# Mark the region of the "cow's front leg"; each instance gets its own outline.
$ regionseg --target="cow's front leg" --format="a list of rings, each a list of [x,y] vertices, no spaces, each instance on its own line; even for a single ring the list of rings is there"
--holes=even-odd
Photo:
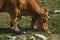
[[[30,29],[33,30],[34,30],[35,19],[33,17],[32,20],[30,24]]]
[[[19,18],[15,17],[11,19],[13,20],[11,21],[13,25],[14,26],[10,28],[14,31],[14,33],[18,34],[23,33],[22,30],[21,31],[18,27],[18,19]]]
[[[9,22],[11,29],[13,26],[13,22],[11,21]],[[20,17],[17,17],[17,21],[18,21],[23,18]],[[17,25],[19,26],[18,23]]]
[[[34,29],[34,25],[36,21],[39,17],[41,15],[36,14],[36,15],[32,17],[32,20],[30,24],[31,29]]]
[[[15,33],[21,33],[22,31],[18,28],[17,24],[18,26],[18,17],[17,19],[18,13],[18,9],[16,7],[16,9],[12,11],[10,15],[11,17],[11,22],[13,27],[11,28],[13,29]]]

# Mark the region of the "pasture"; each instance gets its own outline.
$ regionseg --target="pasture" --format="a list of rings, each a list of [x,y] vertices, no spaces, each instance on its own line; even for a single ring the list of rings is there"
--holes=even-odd
[[[47,6],[47,7],[49,11],[49,15],[51,18],[49,20],[49,30],[53,31],[55,35],[56,34],[60,34],[60,12],[55,14],[54,12],[56,9],[60,9],[60,0],[55,0],[57,1],[53,0],[49,0],[41,1],[39,0],[41,5],[45,7]],[[0,14],[0,36],[2,36],[2,38],[0,39],[5,40],[5,37],[11,35],[13,35],[14,34],[10,28],[9,30],[10,26],[10,23],[9,23],[11,19],[10,18],[9,14],[8,13],[4,13],[4,12]],[[24,17],[19,21],[20,23],[19,22],[19,27],[20,27],[24,30],[28,30],[26,34],[24,34],[28,36],[26,37],[30,37],[27,35],[34,35],[36,33],[42,34],[48,37],[49,36],[51,36],[45,32],[44,33],[41,31],[39,31],[36,25],[34,26],[35,30],[33,31],[29,30],[30,27],[29,26],[31,21],[31,17],[29,15],[28,17]]]

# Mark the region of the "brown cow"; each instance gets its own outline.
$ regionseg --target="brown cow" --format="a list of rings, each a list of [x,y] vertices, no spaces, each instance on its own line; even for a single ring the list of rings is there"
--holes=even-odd
[[[2,7],[0,7],[0,12],[4,12],[5,11],[5,12],[9,12],[10,16],[11,16],[11,21],[12,21],[14,28],[14,29],[16,32],[19,31],[19,28],[17,26],[18,23],[17,23],[18,18],[17,17],[21,17],[21,16],[31,16],[33,20],[32,22],[34,21],[34,22],[32,26],[34,25],[35,22],[37,22],[37,25],[45,30],[48,32],[48,25],[47,25],[48,23],[47,22],[49,21],[47,19],[49,18],[47,18],[47,13],[48,11],[41,6],[40,5],[37,0],[0,0],[1,3],[0,4],[1,4],[0,6]],[[46,26],[43,26],[43,25],[46,25]],[[43,21],[45,21],[44,23]],[[40,24],[41,26],[39,26]],[[20,11],[19,11],[20,10]],[[47,21],[46,20],[47,20]],[[41,22],[42,21],[42,22]],[[46,24],[45,24],[46,23]]]
[[[47,13],[48,15],[48,10],[47,9],[42,7],[39,3],[38,0],[20,0],[17,2],[21,4],[17,6],[19,7],[17,8],[20,8],[20,14],[17,16],[21,16],[19,17],[24,16],[31,16],[32,17],[32,21],[31,26],[33,28],[34,23],[37,22],[37,25],[41,28],[45,30],[49,33],[50,33],[48,30],[48,17]]]

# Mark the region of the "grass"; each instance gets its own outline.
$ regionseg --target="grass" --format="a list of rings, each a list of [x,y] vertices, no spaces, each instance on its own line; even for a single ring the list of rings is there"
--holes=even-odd
[[[50,24],[49,24],[54,32],[57,34],[60,34],[60,30],[59,32],[60,28],[60,15],[59,17],[60,14],[56,15],[58,16],[54,16],[49,20],[50,22]]]

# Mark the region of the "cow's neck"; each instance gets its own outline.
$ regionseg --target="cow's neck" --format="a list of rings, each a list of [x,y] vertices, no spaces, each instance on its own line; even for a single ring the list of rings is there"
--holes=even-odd
[[[30,0],[32,8],[36,11],[39,12],[40,11],[42,7],[37,0]]]

